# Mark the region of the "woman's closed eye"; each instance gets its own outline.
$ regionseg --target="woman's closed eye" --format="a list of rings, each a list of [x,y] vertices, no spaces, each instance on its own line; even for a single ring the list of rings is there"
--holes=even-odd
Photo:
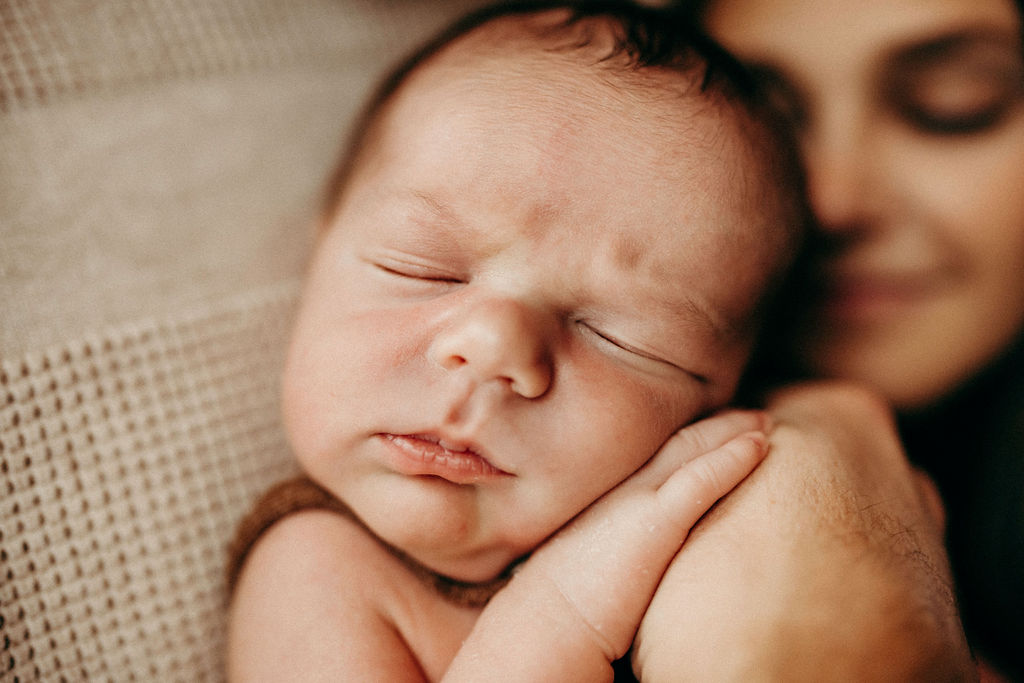
[[[940,83],[925,83],[909,88],[901,88],[895,91],[892,98],[897,114],[904,118],[913,126],[924,133],[938,135],[962,135],[983,132],[998,125],[1013,108],[1021,104],[1024,86],[1001,79],[990,82],[973,82],[967,78]]]
[[[893,108],[894,113],[920,132],[930,135],[967,135],[981,133],[996,127],[1016,108],[1024,104],[1024,67],[1016,41],[1009,45],[997,40],[969,39],[951,39],[917,47],[896,59],[883,84],[882,92]]]

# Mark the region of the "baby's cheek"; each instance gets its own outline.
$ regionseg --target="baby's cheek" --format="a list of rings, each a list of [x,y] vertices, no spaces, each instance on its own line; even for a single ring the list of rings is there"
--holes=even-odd
[[[317,388],[310,385],[311,378],[298,358],[293,357],[289,360],[282,378],[282,390],[281,401],[282,415],[285,431],[293,451],[297,457],[302,458],[305,453],[316,449],[315,438],[318,431],[317,426],[319,418],[317,409],[319,401],[316,394]]]
[[[298,456],[319,450],[321,446],[317,443],[326,436],[327,424],[331,414],[343,409],[337,403],[345,398],[338,388],[352,385],[343,378],[344,364],[338,361],[343,355],[339,350],[338,340],[324,334],[300,328],[293,339],[288,358],[282,376],[281,406],[285,429],[292,447]]]

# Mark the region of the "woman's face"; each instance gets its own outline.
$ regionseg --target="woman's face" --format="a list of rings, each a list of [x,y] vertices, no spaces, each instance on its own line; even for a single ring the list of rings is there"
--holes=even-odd
[[[711,3],[706,19],[712,34],[765,74],[771,93],[796,126],[808,168],[810,198],[824,242],[815,271],[822,285],[802,329],[800,353],[818,374],[871,382],[904,410],[925,406],[957,387],[1005,349],[1024,325],[1024,77],[1020,17],[1011,0],[721,0]]]

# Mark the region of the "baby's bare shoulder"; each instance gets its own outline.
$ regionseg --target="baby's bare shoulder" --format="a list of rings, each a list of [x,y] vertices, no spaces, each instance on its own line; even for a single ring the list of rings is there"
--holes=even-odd
[[[279,562],[296,570],[309,571],[328,569],[345,574],[360,570],[368,562],[396,562],[389,552],[362,527],[350,518],[330,510],[310,509],[290,514],[274,524],[254,546],[252,553],[258,562]]]
[[[319,677],[330,670],[349,675],[353,661],[371,663],[381,653],[405,647],[395,639],[396,631],[389,614],[403,576],[397,559],[355,522],[337,513],[321,510],[306,510],[289,515],[272,526],[256,543],[244,565],[231,606],[229,637],[229,672],[233,680],[271,680],[278,672],[287,678],[302,677],[294,665],[308,663]],[[273,668],[278,665],[287,667],[280,672]]]

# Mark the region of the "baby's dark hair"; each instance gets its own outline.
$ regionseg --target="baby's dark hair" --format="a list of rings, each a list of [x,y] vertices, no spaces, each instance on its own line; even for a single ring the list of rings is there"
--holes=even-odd
[[[611,28],[614,38],[608,52],[596,60],[594,66],[605,66],[610,75],[634,78],[634,84],[642,84],[644,74],[656,70],[668,70],[688,76],[698,93],[706,97],[716,96],[724,98],[738,111],[743,111],[767,130],[751,134],[750,138],[768,137],[768,165],[780,183],[796,197],[803,183],[802,173],[786,131],[775,123],[763,102],[756,81],[740,63],[703,32],[687,13],[671,8],[645,6],[623,0],[521,0],[490,5],[469,14],[456,21],[401,61],[380,84],[364,107],[353,128],[346,151],[327,185],[323,215],[325,225],[331,221],[346,187],[382,111],[413,73],[449,46],[470,35],[476,30],[500,19],[522,17],[560,10],[565,12],[565,20],[538,28],[535,36],[554,52],[589,49],[596,37],[588,20],[603,21]]]

